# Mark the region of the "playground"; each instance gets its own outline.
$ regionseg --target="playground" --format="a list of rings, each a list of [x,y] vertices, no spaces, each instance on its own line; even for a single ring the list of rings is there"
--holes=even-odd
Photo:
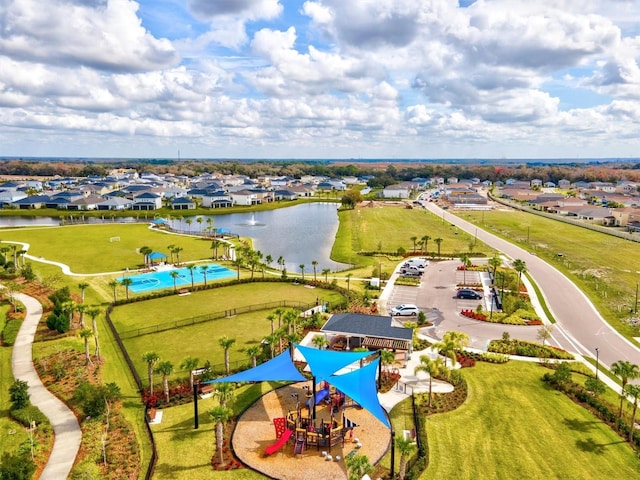
[[[310,478],[337,479],[344,480],[347,476],[344,458],[352,452],[366,455],[371,463],[376,464],[389,448],[391,438],[389,429],[365,409],[356,405],[334,388],[324,389],[320,387],[318,398],[315,421],[310,419],[310,410],[306,401],[312,388],[312,381],[294,384],[269,392],[249,408],[238,420],[231,442],[235,453],[244,464],[270,477],[288,480],[304,480]],[[279,433],[285,437],[278,438],[275,427],[279,422],[282,426]],[[352,424],[357,425],[352,429],[347,427]]]

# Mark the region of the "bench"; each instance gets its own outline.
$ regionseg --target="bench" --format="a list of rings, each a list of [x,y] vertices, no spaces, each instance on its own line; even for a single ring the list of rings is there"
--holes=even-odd
[[[205,385],[200,388],[200,394],[201,398],[203,398],[207,397],[212,394],[215,388],[213,385],[209,384]]]
[[[406,440],[410,440],[413,442],[415,442],[416,438],[416,434],[415,429],[410,429],[412,430],[403,430],[403,438]]]
[[[148,417],[150,422],[154,421],[156,417],[157,411],[155,408],[152,408],[148,410]]]

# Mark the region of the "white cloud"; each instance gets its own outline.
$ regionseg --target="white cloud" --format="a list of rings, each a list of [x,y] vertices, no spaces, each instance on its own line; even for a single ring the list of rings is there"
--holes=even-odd
[[[39,0],[21,0],[7,3],[2,12],[4,28],[0,40],[0,54],[16,59],[75,67],[84,66],[103,70],[122,71],[143,71],[170,67],[179,61],[174,49],[168,40],[155,38],[141,26],[140,20],[137,16],[138,4],[127,0],[110,0],[106,5],[101,2],[83,4],[54,0],[46,1],[46,9]]]

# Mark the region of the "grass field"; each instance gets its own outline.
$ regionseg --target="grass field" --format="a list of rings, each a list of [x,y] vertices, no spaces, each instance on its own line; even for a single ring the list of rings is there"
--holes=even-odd
[[[286,283],[258,283],[256,284],[244,284],[218,289],[196,292],[187,296],[174,296],[119,306],[114,309],[111,316],[115,326],[121,332],[233,308],[264,304],[281,300],[313,305],[317,299],[331,303],[341,301],[341,296],[336,292]],[[224,362],[223,352],[217,340],[224,335],[237,340],[229,352],[231,361],[249,361],[244,351],[247,347],[257,344],[270,333],[271,324],[266,317],[274,311],[270,309],[229,317],[195,325],[125,340],[125,345],[142,378],[146,378],[146,367],[141,358],[146,351],[155,351],[165,360],[170,360],[177,369],[184,358],[189,355],[200,359],[203,364],[206,359],[215,365]]]
[[[450,413],[428,417],[426,422],[429,441],[429,467],[421,478],[500,479],[514,478],[539,479],[569,479],[638,478],[640,462],[629,445],[598,419],[560,393],[545,386],[540,379],[545,370],[536,364],[513,361],[503,365],[491,365],[480,362],[473,368],[464,371],[469,387],[469,397],[462,407]]]
[[[346,210],[339,213],[340,224],[332,251],[332,260],[360,266],[374,265],[378,260],[374,257],[357,255],[358,252],[396,252],[401,246],[408,254],[414,251],[413,237],[417,237],[416,243],[425,235],[431,237],[427,244],[428,252],[438,252],[438,247],[434,240],[441,237],[440,251],[444,255],[458,256],[469,251],[491,254],[492,250],[473,236],[462,231],[428,211],[421,209],[407,209],[399,206],[383,207],[361,207],[351,210]],[[416,244],[416,251],[421,252],[420,246]]]
[[[535,253],[571,278],[589,297],[603,315],[616,329],[629,338],[640,335],[640,328],[630,325],[626,322],[635,306],[635,294],[638,278],[637,267],[640,262],[640,244],[575,226],[519,211],[492,211],[483,213],[477,212],[459,212],[459,216],[475,223]]]
[[[211,241],[188,236],[172,235],[149,229],[147,224],[101,224],[99,225],[83,225],[59,227],[47,227],[8,229],[3,229],[0,233],[3,242],[19,241],[30,244],[29,254],[69,265],[73,273],[91,273],[121,271],[127,269],[136,269],[143,265],[143,256],[136,251],[144,245],[170,256],[167,246],[172,244],[184,248],[179,257],[182,262],[212,258]],[[120,237],[119,241],[109,241],[113,237]]]

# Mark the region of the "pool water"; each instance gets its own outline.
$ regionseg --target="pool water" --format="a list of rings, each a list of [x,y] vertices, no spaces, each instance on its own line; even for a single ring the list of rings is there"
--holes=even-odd
[[[157,271],[126,277],[132,280],[129,290],[134,293],[142,293],[160,289],[174,288],[174,279],[171,275],[171,271],[179,273],[175,280],[175,284],[176,288],[191,286],[191,273],[188,268],[184,267],[167,270]],[[208,264],[206,274],[207,282],[236,276],[235,272],[227,268],[217,264]],[[199,284],[204,283],[204,276],[200,264],[193,272],[193,280],[194,284]]]

